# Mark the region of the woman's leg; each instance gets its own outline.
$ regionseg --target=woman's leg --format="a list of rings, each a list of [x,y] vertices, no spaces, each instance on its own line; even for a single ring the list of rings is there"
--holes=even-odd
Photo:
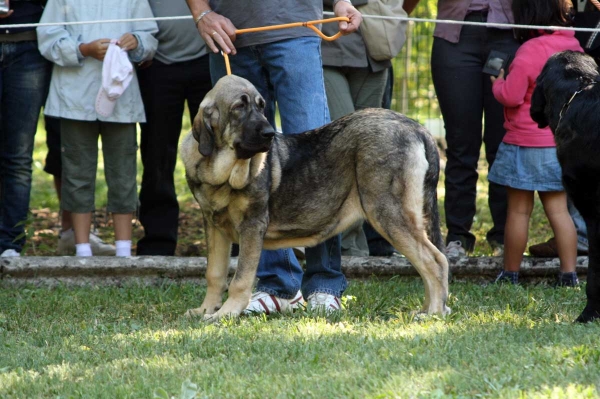
[[[577,233],[572,219],[567,206],[567,193],[563,191],[555,192],[540,192],[539,195],[543,205],[544,209],[554,233],[557,246],[561,272],[566,273],[575,271],[577,252]]]

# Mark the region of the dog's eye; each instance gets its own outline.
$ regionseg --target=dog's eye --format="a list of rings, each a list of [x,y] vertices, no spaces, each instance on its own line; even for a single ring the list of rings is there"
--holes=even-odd
[[[261,111],[265,109],[265,102],[262,98],[257,101],[257,103],[258,107]]]
[[[244,109],[246,105],[242,102],[239,102],[232,105],[232,110],[239,111]]]

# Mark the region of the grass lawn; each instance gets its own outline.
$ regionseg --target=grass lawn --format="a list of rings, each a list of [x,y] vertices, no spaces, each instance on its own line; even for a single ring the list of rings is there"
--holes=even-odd
[[[158,397],[271,398],[311,397],[318,398],[417,398],[494,397],[517,398],[595,398],[600,396],[600,324],[578,325],[571,323],[581,309],[582,289],[553,289],[543,285],[519,287],[505,286],[481,286],[468,283],[451,284],[453,314],[445,319],[432,317],[415,321],[410,313],[420,305],[423,293],[421,280],[393,278],[385,280],[352,281],[346,294],[347,312],[329,318],[304,312],[287,315],[245,317],[212,325],[182,317],[184,310],[198,305],[205,288],[189,285],[166,285],[161,287],[81,288],[3,288],[0,292],[0,398],[147,398]],[[181,395],[182,385],[187,391],[189,396]]]

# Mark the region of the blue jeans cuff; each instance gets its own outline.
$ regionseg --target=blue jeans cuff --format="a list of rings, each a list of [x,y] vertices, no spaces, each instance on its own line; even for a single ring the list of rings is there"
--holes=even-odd
[[[285,293],[281,293],[271,288],[262,286],[259,284],[257,284],[256,289],[256,291],[264,292],[270,295],[274,295],[278,298],[285,299],[291,299],[295,297],[297,293],[297,291],[291,294]]]
[[[323,293],[332,295],[338,298],[341,298],[342,294],[346,288],[347,284],[344,284],[344,287],[340,290],[338,291],[330,289],[322,288],[316,288],[318,289],[311,288],[305,291],[303,291],[303,296],[305,300],[311,295],[315,293]]]

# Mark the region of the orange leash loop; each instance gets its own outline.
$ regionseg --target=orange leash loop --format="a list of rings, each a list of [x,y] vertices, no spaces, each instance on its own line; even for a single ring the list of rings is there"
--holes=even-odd
[[[332,36],[327,36],[313,25],[341,21],[349,22],[349,18],[345,17],[336,17],[327,19],[308,21],[268,26],[252,28],[240,29],[235,31],[236,35],[247,33],[266,31],[298,27],[308,27],[317,33],[323,40],[332,41],[340,37],[343,33],[339,32]],[[225,60],[226,69],[228,75],[231,75],[231,71],[228,54],[221,52]]]

